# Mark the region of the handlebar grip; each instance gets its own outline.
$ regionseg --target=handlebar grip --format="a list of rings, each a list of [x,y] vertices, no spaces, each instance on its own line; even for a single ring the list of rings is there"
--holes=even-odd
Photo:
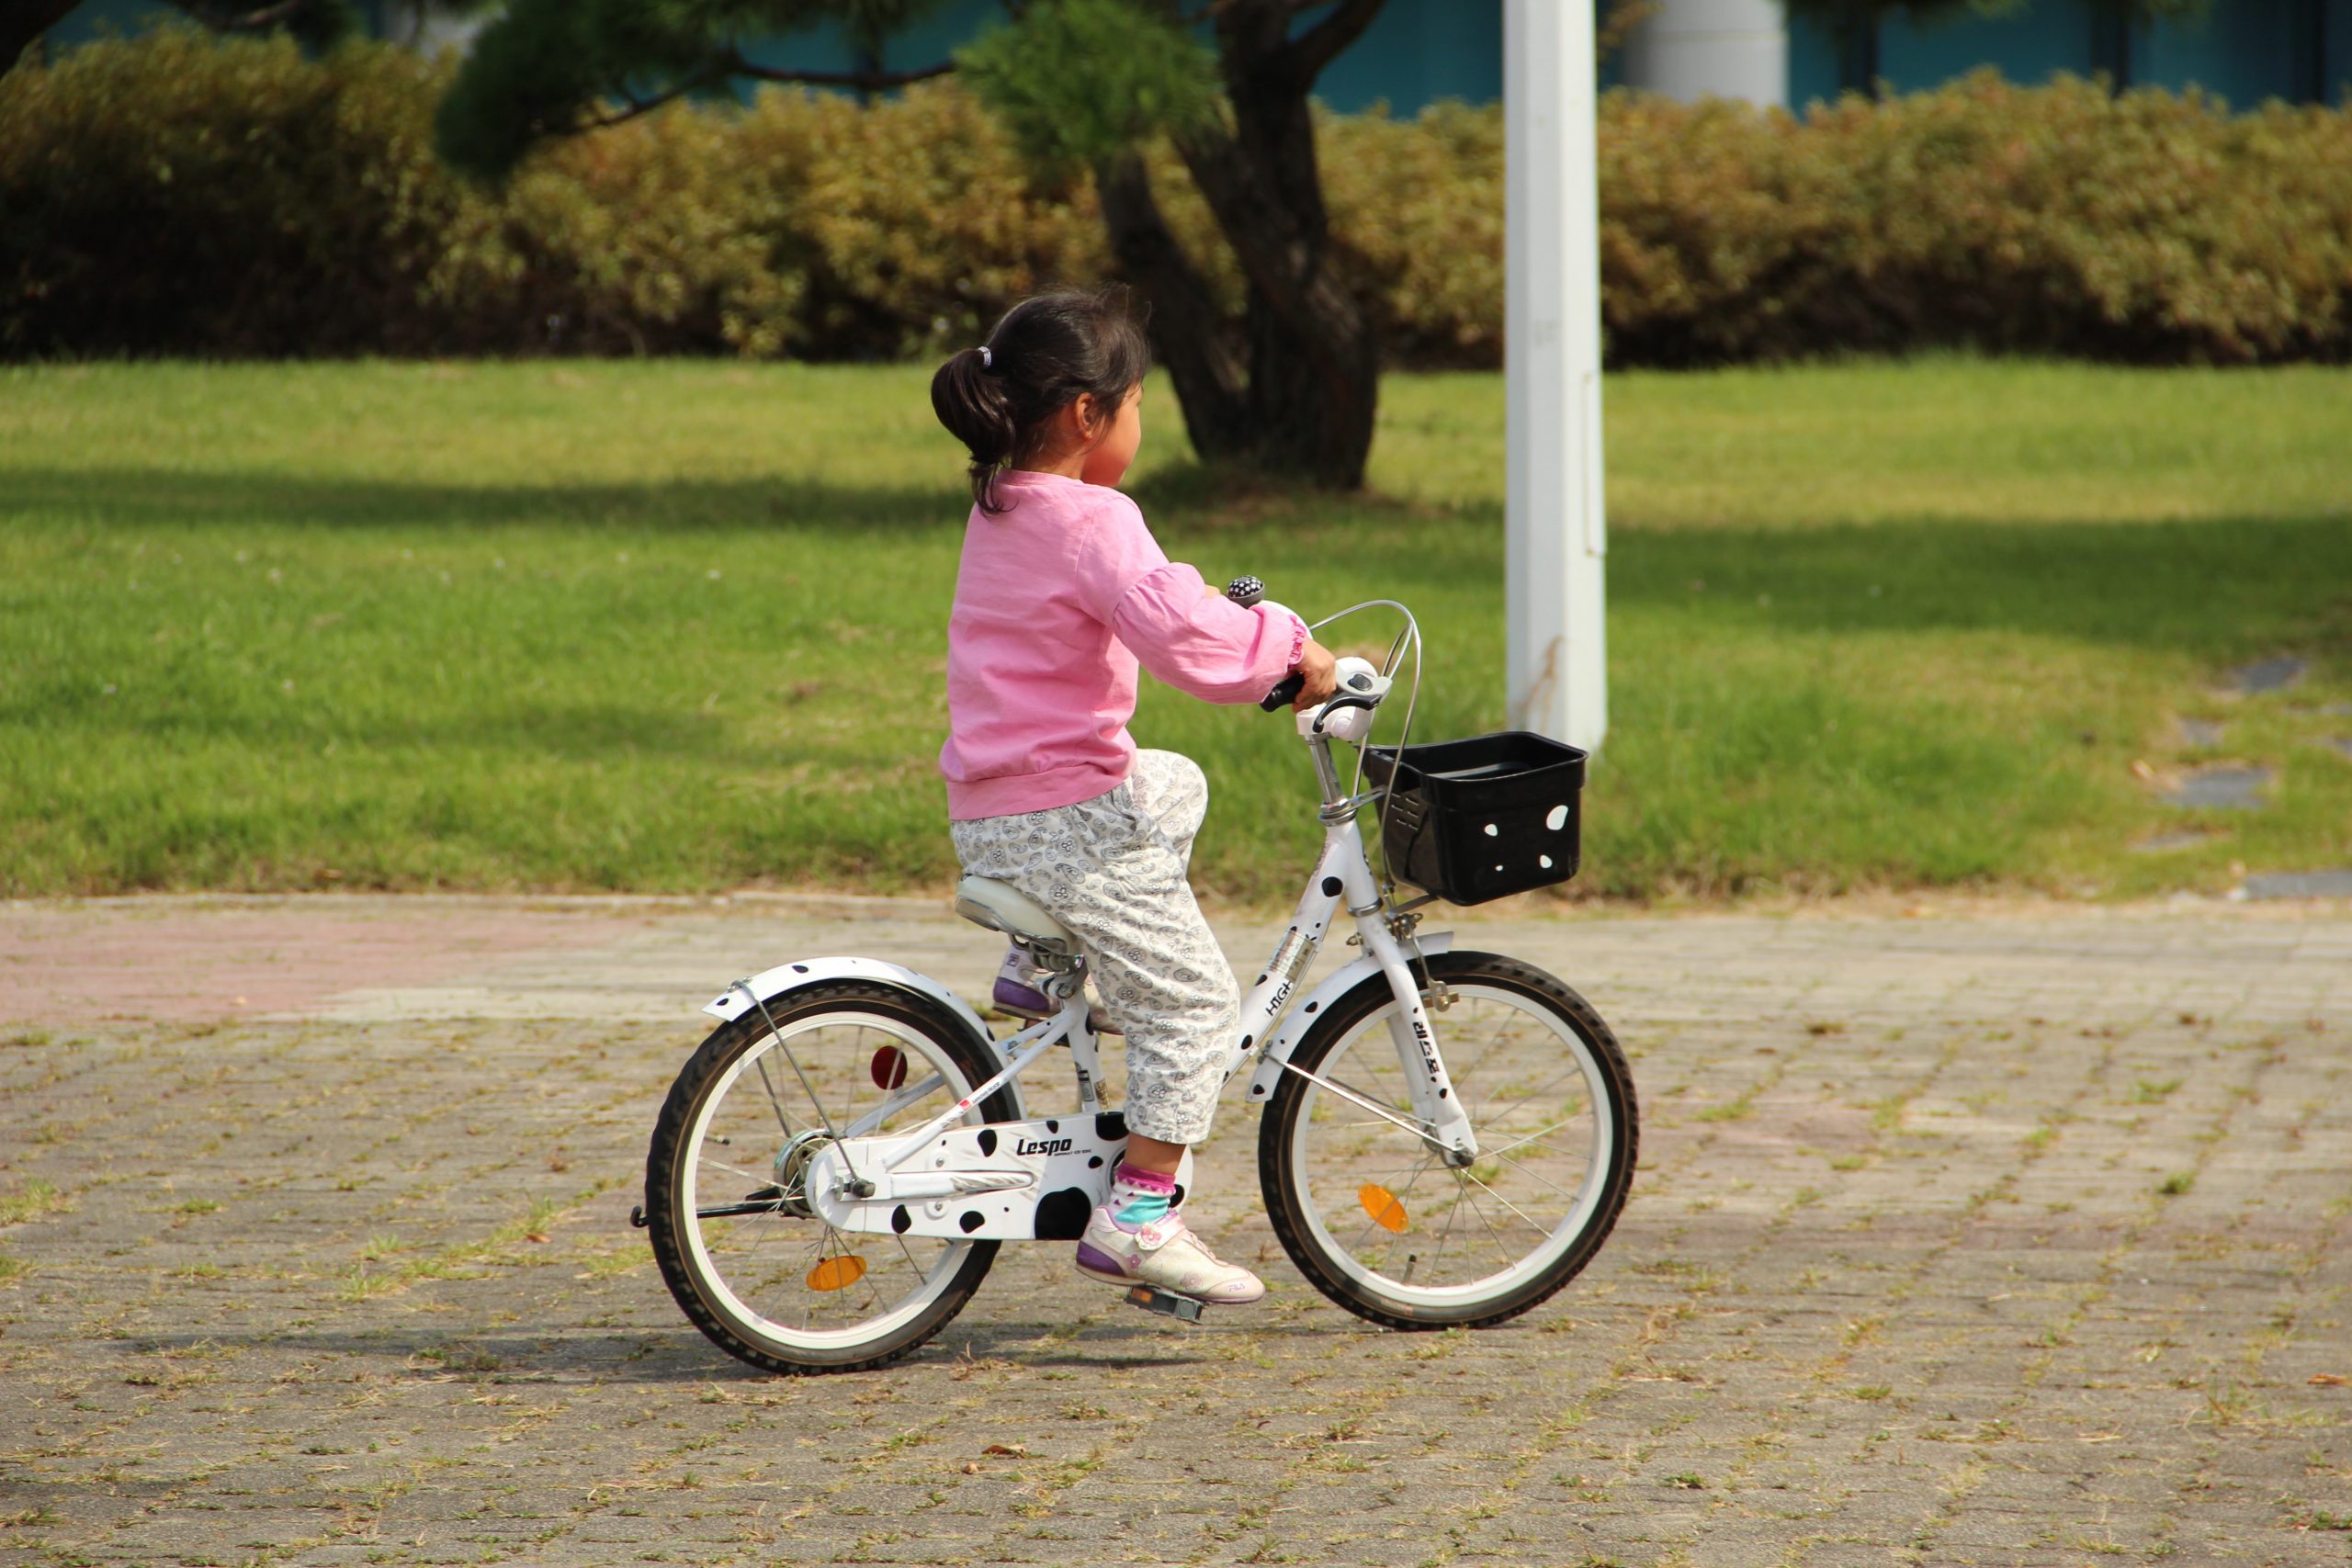
[[[1294,671],[1268,693],[1266,697],[1261,701],[1260,705],[1264,712],[1275,712],[1292,704],[1303,688],[1305,682],[1304,674]]]
[[[1225,592],[1230,601],[1244,608],[1254,607],[1264,600],[1266,589],[1262,581],[1253,576],[1242,576],[1233,579]],[[1295,671],[1272,688],[1259,705],[1264,712],[1274,712],[1292,704],[1304,685],[1304,676]]]

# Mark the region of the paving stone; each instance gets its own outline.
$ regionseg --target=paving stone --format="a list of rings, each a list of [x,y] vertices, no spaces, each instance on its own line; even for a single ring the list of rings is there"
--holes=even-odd
[[[2270,874],[2248,877],[2245,888],[2246,898],[2260,900],[2352,897],[2352,869],[2319,872]]]
[[[2240,693],[2252,694],[2285,689],[2298,682],[2307,671],[2306,660],[2290,657],[2281,657],[2258,661],[2232,671],[2224,677],[2229,687]]]
[[[48,1182],[62,1202],[0,1230],[0,1253],[29,1267],[1,1285],[0,1561],[768,1564],[785,1562],[2078,1563],[2107,1558],[2341,1563],[2345,1541],[2298,1509],[2351,1511],[2352,1392],[2309,1379],[2352,1372],[2345,1171],[2352,1155],[2352,919],[2325,905],[2017,911],[1944,916],[1464,917],[1463,943],[1525,954],[1584,988],[1634,1045],[1645,1111],[1644,1168],[1620,1229],[1581,1278],[1535,1314],[1475,1336],[1374,1332],[1322,1301],[1286,1265],[1256,1198],[1253,1113],[1230,1102],[1201,1156],[1197,1221],[1230,1254],[1265,1261],[1270,1302],[1183,1329],[1074,1282],[1057,1249],[1009,1247],[962,1318],[910,1361],[854,1379],[765,1380],[729,1362],[683,1322],[629,1225],[650,1118],[718,980],[797,952],[874,950],[980,993],[996,954],[968,929],[910,903],[589,905],[358,899],[224,906],[216,931],[186,905],[0,906],[1,1003],[21,1043],[0,1049],[0,1196]],[[107,1019],[84,1005],[119,951],[163,929],[194,933],[176,962],[207,968],[203,987],[154,979]],[[326,927],[365,934],[381,965],[366,990],[297,972]],[[544,1199],[543,1241],[492,1243]],[[1242,921],[1225,933],[1252,960],[1276,931]],[[311,924],[308,944],[254,942],[271,921]],[[370,1289],[399,1258],[451,1261]]]
[[[2261,793],[2273,778],[2269,770],[2257,767],[2221,766],[2193,770],[2163,796],[2168,804],[2188,807],[2261,809],[2266,804]]]

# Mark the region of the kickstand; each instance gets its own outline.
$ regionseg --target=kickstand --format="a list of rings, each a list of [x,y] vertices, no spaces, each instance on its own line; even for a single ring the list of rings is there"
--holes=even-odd
[[[1198,1323],[1202,1320],[1203,1303],[1195,1299],[1179,1295],[1149,1285],[1138,1284],[1128,1290],[1125,1300],[1148,1311],[1175,1317],[1184,1322]]]

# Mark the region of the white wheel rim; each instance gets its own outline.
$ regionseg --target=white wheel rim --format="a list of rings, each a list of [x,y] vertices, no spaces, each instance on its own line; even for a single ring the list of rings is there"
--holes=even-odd
[[[945,1079],[944,1087],[925,1100],[963,1098],[972,1085],[936,1043],[900,1021],[865,1011],[827,1011],[787,1023],[737,1057],[703,1099],[686,1130],[678,1176],[684,1208],[678,1218],[694,1274],[737,1326],[776,1343],[802,1350],[848,1350],[886,1338],[927,1310],[952,1280],[972,1247],[970,1242],[950,1242],[903,1300],[886,1312],[844,1329],[828,1330],[780,1323],[744,1300],[710,1254],[699,1216],[705,1145],[716,1111],[727,1102],[745,1071],[763,1055],[781,1064],[785,1058],[780,1044],[820,1029],[853,1028],[874,1031]],[[809,1227],[809,1236],[833,1235],[859,1244],[899,1245],[899,1237],[835,1231],[820,1219],[778,1216],[767,1224]],[[727,1170],[729,1186],[762,1173],[737,1168]],[[984,1120],[977,1104],[964,1117],[967,1125]],[[837,1118],[847,1115],[847,1107],[829,1105],[825,1108]]]
[[[1586,1234],[1605,1199],[1606,1178],[1621,1136],[1606,1078],[1593,1048],[1551,1009],[1511,988],[1472,982],[1447,982],[1459,998],[1497,1000],[1543,1025],[1563,1044],[1583,1081],[1591,1121],[1590,1147],[1576,1199],[1546,1238],[1512,1266],[1456,1286],[1415,1285],[1369,1268],[1334,1233],[1317,1197],[1317,1183],[1306,1164],[1312,1150],[1312,1115],[1325,1090],[1311,1080],[1298,1079],[1301,1094],[1286,1153],[1294,1190],[1301,1198],[1297,1215],[1322,1258],[1357,1285],[1392,1301],[1433,1311],[1475,1305],[1503,1298],[1551,1269]],[[1364,1050],[1386,1051],[1385,1021],[1396,1010],[1393,1000],[1355,1024],[1313,1070],[1327,1077],[1324,1066]],[[1511,1131],[1494,1140],[1474,1121],[1483,1154],[1495,1143],[1509,1144]],[[1444,1050],[1443,1014],[1431,1019]],[[1443,1164],[1433,1160],[1429,1169],[1443,1172]],[[1459,1070],[1449,1056],[1449,1076]],[[1366,1040],[1374,1030],[1383,1037]]]

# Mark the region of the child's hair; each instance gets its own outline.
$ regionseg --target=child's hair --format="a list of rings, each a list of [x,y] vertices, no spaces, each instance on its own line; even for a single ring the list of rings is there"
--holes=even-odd
[[[1091,292],[1057,292],[1034,297],[1016,305],[997,322],[984,347],[960,350],[936,371],[930,389],[936,416],[970,451],[969,477],[976,505],[991,515],[1008,509],[996,501],[997,478],[1006,468],[1035,457],[1045,422],[1083,394],[1091,394],[1102,408],[1113,412],[1149,368],[1148,341],[1124,289],[1114,288]]]

